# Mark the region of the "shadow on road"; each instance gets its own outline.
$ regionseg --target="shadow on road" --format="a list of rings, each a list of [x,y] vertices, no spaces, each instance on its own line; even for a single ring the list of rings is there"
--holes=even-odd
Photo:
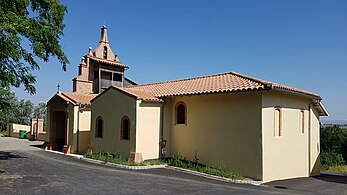
[[[12,152],[8,152],[0,151],[0,160],[7,160],[17,158],[25,158],[27,157],[23,157],[19,155],[13,154]]]
[[[33,144],[29,146],[33,147],[40,148],[42,149],[44,146],[44,144]]]
[[[343,184],[347,184],[347,175],[335,175],[325,174],[321,174],[321,175],[313,177],[313,178],[324,181],[328,182],[339,183]]]

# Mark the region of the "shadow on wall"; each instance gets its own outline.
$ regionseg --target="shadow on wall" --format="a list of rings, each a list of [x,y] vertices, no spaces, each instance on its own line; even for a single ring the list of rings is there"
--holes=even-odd
[[[27,157],[23,157],[19,155],[14,154],[11,152],[6,152],[0,151],[0,160],[8,160],[16,158],[25,158]]]

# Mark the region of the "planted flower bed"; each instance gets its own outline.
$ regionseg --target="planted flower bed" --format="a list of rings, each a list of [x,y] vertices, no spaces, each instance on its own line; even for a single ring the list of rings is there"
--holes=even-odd
[[[85,157],[88,158],[105,162],[123,165],[132,166],[143,166],[160,165],[167,164],[171,166],[183,168],[208,174],[227,178],[236,179],[240,180],[245,179],[240,173],[220,167],[213,167],[205,165],[198,163],[198,160],[196,156],[194,157],[193,161],[183,160],[181,155],[177,154],[172,157],[173,158],[168,158],[164,160],[159,159],[153,160],[148,160],[137,164],[133,162],[128,162],[126,158],[122,155],[118,153],[112,154],[114,153],[108,153],[98,152],[100,153],[89,154],[85,154]]]

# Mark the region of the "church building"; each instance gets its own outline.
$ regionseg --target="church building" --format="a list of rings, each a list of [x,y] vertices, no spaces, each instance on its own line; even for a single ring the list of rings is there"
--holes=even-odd
[[[265,182],[275,180],[316,175],[320,174],[320,139],[319,134],[320,124],[319,117],[329,115],[321,101],[320,95],[314,93],[232,72],[204,76],[171,81],[137,85],[124,76],[124,72],[128,67],[121,63],[118,58],[113,52],[108,42],[107,29],[103,27],[98,47],[84,56],[79,67],[79,75],[73,79],[73,93],[59,92],[52,97],[48,103],[49,141],[58,149],[64,146],[71,147],[71,152],[85,152],[88,146],[97,152],[103,152],[120,153],[136,162],[167,157],[179,154],[185,159],[192,160],[197,157],[200,163],[212,166],[222,166],[226,168],[235,170],[246,176]]]
[[[128,68],[126,65],[122,64],[117,55],[115,55],[109,43],[106,25],[101,28],[101,35],[99,43],[94,52],[90,47],[87,55],[83,56],[78,68],[78,76],[73,79],[73,92],[57,92],[47,103],[48,120],[47,125],[49,129],[47,136],[46,141],[52,145],[54,150],[62,150],[65,145],[70,152],[85,152],[90,142],[90,127],[91,105],[90,101],[99,94],[111,86],[125,87],[135,85],[137,84],[125,77],[125,72]]]

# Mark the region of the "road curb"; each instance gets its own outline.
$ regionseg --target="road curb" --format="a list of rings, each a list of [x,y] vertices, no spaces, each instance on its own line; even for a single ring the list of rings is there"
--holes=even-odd
[[[139,166],[132,166],[117,164],[106,162],[98,160],[96,160],[84,157],[81,157],[80,159],[85,161],[92,162],[92,163],[105,165],[118,168],[132,170],[144,170],[149,169],[164,168],[168,165],[164,164],[166,165],[157,165]]]
[[[238,180],[227,178],[222,177],[208,174],[191,170],[187,169],[180,168],[178,167],[168,166],[165,168],[172,170],[178,171],[186,173],[203,177],[215,180],[227,182],[242,184],[249,184],[257,186],[260,186],[264,184],[260,181],[246,180]]]

